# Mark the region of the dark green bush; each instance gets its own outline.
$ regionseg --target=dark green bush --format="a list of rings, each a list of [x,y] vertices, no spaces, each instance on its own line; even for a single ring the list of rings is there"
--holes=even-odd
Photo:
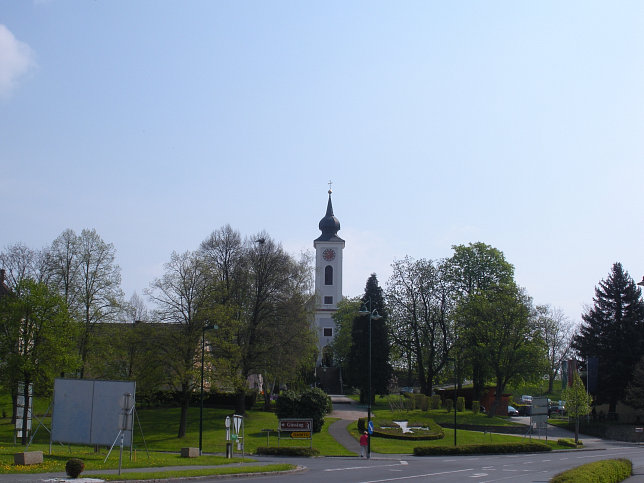
[[[319,451],[315,448],[301,447],[258,447],[256,450],[256,454],[260,455],[281,456],[292,456],[311,457],[319,455]]]
[[[85,467],[84,463],[81,459],[73,458],[66,462],[65,468],[66,470],[66,474],[71,478],[77,478],[81,474]]]
[[[474,414],[478,414],[480,411],[480,402],[475,400],[476,401],[472,401],[472,411]]]
[[[430,447],[418,447],[414,448],[414,456],[451,455],[489,454],[501,454],[551,451],[551,447],[544,443],[534,442],[514,442],[510,443],[495,443],[475,444],[456,446]]]
[[[446,399],[444,405],[447,413],[451,412],[454,406],[454,402],[453,399]]]
[[[583,446],[583,442],[579,439],[577,444],[576,444],[573,438],[559,438],[557,442],[559,445],[574,448]]]
[[[459,397],[457,397],[456,405],[457,409],[457,411],[462,412],[465,410],[465,398],[461,396]]]
[[[441,405],[441,402],[440,395],[432,395],[431,398],[431,409],[436,410],[436,409],[440,409]]]
[[[589,463],[566,471],[554,476],[550,481],[552,483],[574,483],[578,482],[591,483],[617,483],[622,481],[632,475],[632,461],[625,459],[613,459],[611,460],[605,460]]]
[[[292,391],[284,391],[278,398],[276,404],[276,414],[279,419],[292,418],[302,418],[313,419],[313,432],[320,432],[324,423],[324,416],[332,410],[332,404],[330,399],[325,392],[318,388],[310,388],[299,394]]]
[[[418,409],[420,410],[427,411],[428,407],[428,403],[427,398],[428,397],[423,394],[415,394],[413,395],[414,405],[414,409]]]

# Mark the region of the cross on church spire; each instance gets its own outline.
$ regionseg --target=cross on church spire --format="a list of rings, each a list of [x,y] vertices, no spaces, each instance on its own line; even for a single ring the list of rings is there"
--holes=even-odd
[[[329,185],[329,194],[332,193],[332,183],[331,179],[328,183]]]

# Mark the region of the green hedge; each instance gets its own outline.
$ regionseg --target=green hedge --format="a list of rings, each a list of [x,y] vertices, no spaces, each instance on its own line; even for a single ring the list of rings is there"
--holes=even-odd
[[[256,454],[260,455],[281,456],[297,456],[308,457],[319,456],[319,452],[316,448],[298,447],[258,447],[256,450]]]
[[[542,452],[551,451],[551,447],[544,443],[534,442],[513,442],[509,443],[495,443],[475,444],[456,446],[432,447],[417,447],[413,449],[414,456],[456,455],[487,454],[527,453],[525,452]]]
[[[586,464],[566,471],[554,476],[550,481],[552,483],[574,483],[578,482],[591,483],[617,483],[622,481],[632,475],[632,461],[625,459],[614,459],[612,460],[604,460]]]
[[[374,431],[372,436],[387,439],[409,440],[416,441],[423,441],[436,440],[444,438],[444,432],[441,426],[436,423],[432,420],[414,421],[415,420],[408,421],[408,426],[420,426],[427,427],[430,429],[421,433],[403,434],[401,428],[393,423],[393,421],[388,421],[380,419],[374,420]],[[366,430],[367,422],[367,418],[359,418],[357,427],[360,433]],[[387,426],[392,429],[383,429],[379,426]]]
[[[559,438],[557,442],[559,445],[568,447],[575,448],[583,446],[583,442],[580,440],[578,440],[578,444],[577,442],[576,444],[573,438]]]

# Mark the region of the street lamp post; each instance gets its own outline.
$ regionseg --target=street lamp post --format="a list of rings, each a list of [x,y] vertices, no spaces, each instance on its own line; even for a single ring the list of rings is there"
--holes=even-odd
[[[446,360],[454,362],[454,394],[453,398],[454,412],[454,446],[457,446],[457,427],[456,429],[457,421],[457,404],[456,406],[457,400],[457,363],[456,358],[449,358]]]
[[[204,388],[204,369],[205,341],[205,331],[218,329],[218,326],[214,324],[211,324],[203,326],[202,331],[201,358],[201,381],[200,404],[199,431],[199,455],[202,456],[202,447],[203,425],[203,410]]]
[[[371,330],[372,320],[378,320],[382,318],[378,313],[376,309],[372,309],[372,301],[370,296],[368,299],[368,309],[364,302],[359,312],[360,315],[369,315],[368,330],[368,417],[367,428],[369,428],[371,424],[371,413],[372,391],[372,378],[371,337]],[[369,435],[367,442],[367,458],[370,459],[371,447],[371,435]]]

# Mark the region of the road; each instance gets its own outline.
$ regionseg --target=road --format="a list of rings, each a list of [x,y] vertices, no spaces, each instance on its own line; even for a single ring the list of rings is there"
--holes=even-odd
[[[614,444],[603,449],[584,451],[561,451],[545,453],[531,454],[465,457],[415,457],[407,455],[380,457],[375,457],[369,460],[357,458],[317,458],[304,460],[293,458],[258,458],[263,463],[280,461],[307,466],[305,471],[285,475],[211,480],[211,481],[296,482],[325,483],[379,483],[404,481],[463,482],[489,483],[498,482],[528,483],[547,482],[554,475],[567,469],[602,459],[625,458],[632,460],[635,468],[644,469],[644,446]],[[631,481],[644,481],[644,478],[637,477]]]

